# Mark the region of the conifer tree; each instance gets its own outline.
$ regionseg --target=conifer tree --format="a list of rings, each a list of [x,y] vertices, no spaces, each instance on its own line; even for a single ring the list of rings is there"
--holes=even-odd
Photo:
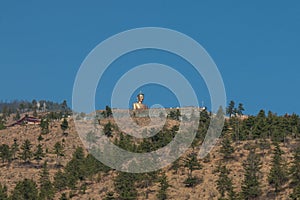
[[[31,152],[32,145],[31,143],[27,138],[22,145],[21,148],[22,152],[20,153],[20,157],[25,163],[29,163],[33,155],[32,150]]]
[[[286,163],[285,162],[282,157],[283,152],[280,148],[280,147],[278,143],[275,143],[274,156],[273,154],[272,165],[268,178],[269,184],[274,187],[275,191],[275,193],[279,192],[284,184],[286,183],[287,179]]]
[[[63,132],[64,136],[65,135],[65,131],[69,128],[68,122],[66,118],[64,118],[61,124],[61,128]]]
[[[252,148],[250,151],[248,156],[246,160],[243,164],[243,166],[245,173],[244,175],[244,179],[242,183],[242,189],[241,193],[242,199],[249,200],[256,199],[260,196],[262,191],[261,192],[259,177],[261,166],[261,162],[259,156],[256,154],[254,149]]]
[[[167,177],[164,173],[160,179],[159,184],[160,182],[160,188],[158,192],[157,197],[160,200],[166,200],[167,198],[167,190],[170,186],[167,180]]]
[[[103,128],[104,134],[108,137],[112,137],[112,126],[111,122],[107,122],[109,123],[105,124],[104,129]]]
[[[295,150],[293,158],[292,165],[290,169],[291,181],[291,187],[293,188],[293,192],[290,197],[293,199],[300,199],[300,147],[297,147]]]
[[[224,158],[224,159],[228,159],[232,158],[232,154],[234,153],[234,148],[231,143],[231,141],[228,136],[225,136],[221,143],[222,147],[221,145],[220,153],[222,153]]]
[[[41,130],[41,134],[45,134],[49,133],[49,121],[46,117],[45,119],[42,119],[40,124]]]
[[[292,186],[299,185],[300,185],[300,147],[297,147],[295,150],[293,157],[293,159],[292,164],[290,170],[291,180],[292,178],[291,184]]]
[[[2,160],[2,163],[6,162],[4,161],[10,162],[12,158],[12,152],[10,150],[9,146],[6,144],[2,144],[0,147],[0,156]]]
[[[38,191],[36,183],[32,180],[28,179],[24,179],[23,181],[19,181],[14,189],[10,198],[12,200],[37,200],[38,198]]]
[[[115,189],[118,194],[118,198],[124,200],[128,200],[137,199],[137,191],[135,185],[135,174],[123,172],[119,172],[117,177],[115,179],[114,183]]]
[[[56,142],[54,146],[54,151],[56,155],[56,166],[60,166],[60,157],[64,156],[63,147],[63,146],[60,142]]]
[[[3,200],[8,200],[9,199],[7,193],[7,187],[4,185],[3,187],[1,183],[0,182],[0,199]]]
[[[14,142],[11,147],[11,152],[14,160],[16,158],[16,154],[19,150],[19,146],[17,142],[17,140],[15,137]]]
[[[54,180],[53,185],[56,190],[57,191],[61,191],[65,189],[67,187],[68,179],[67,175],[64,173],[59,169],[55,174],[54,176]]]
[[[229,197],[226,199],[233,200],[236,198],[236,195],[233,189],[233,187],[232,178],[231,180],[228,176],[230,172],[226,167],[225,165],[223,166],[221,166],[219,170],[219,178],[217,181],[217,188],[221,196],[222,197],[218,199],[225,199],[225,197]]]
[[[290,194],[290,198],[293,200],[299,200],[300,198],[300,185],[297,185],[297,186],[293,188],[293,192]]]
[[[38,144],[36,151],[34,154],[34,158],[38,163],[44,158],[45,154],[43,151],[42,145],[40,144]]]
[[[40,189],[39,198],[42,200],[48,200],[53,199],[54,193],[54,189],[49,177],[49,173],[47,163],[48,162],[44,162],[43,166],[42,171],[40,174]]]
[[[202,167],[197,158],[197,154],[195,152],[191,152],[184,161],[185,164],[183,165],[189,170],[188,174],[188,178],[184,182],[187,187],[192,187],[196,185],[199,179],[197,177],[193,177],[192,173],[194,170],[198,170],[203,168]]]
[[[84,166],[85,159],[83,149],[80,147],[78,147],[75,151],[72,157],[72,158],[67,164],[65,168],[65,171],[68,178],[68,186],[74,190],[77,180],[83,180],[85,176],[85,164]]]
[[[112,111],[110,107],[108,106],[106,106],[105,109],[105,113],[107,118],[111,117],[112,115]]]
[[[235,115],[235,102],[231,100],[226,110],[226,114],[228,114],[230,118],[234,115]]]

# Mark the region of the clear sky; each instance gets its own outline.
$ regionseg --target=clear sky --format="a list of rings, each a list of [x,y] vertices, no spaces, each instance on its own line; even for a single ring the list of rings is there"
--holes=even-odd
[[[14,1],[2,0],[0,4],[0,63],[1,71],[0,86],[1,90],[0,99],[4,100],[25,99],[23,100],[42,99],[57,101],[67,100],[71,104],[73,85],[77,71],[84,59],[91,50],[102,41],[115,34],[129,29],[143,27],[164,27],[179,31],[193,38],[205,48],[218,66],[224,81],[228,101],[232,100],[243,103],[247,113],[256,114],[260,109],[271,110],[279,114],[300,112],[299,100],[300,72],[300,2],[296,0],[286,1],[250,1],[246,2],[236,1],[162,1],[79,1]],[[135,65],[150,62],[158,62],[179,68],[185,65],[184,61],[162,52],[153,51],[131,53],[114,62],[115,68],[113,75],[103,79],[105,88],[100,83],[96,98],[97,106],[101,108],[110,103],[110,93],[114,83],[121,74]],[[149,104],[160,103],[166,106],[177,106],[177,101],[168,89],[153,85],[141,88],[145,94],[145,103]],[[198,85],[197,92],[198,97],[205,105],[209,105],[209,96],[203,80],[190,78],[193,83]],[[188,76],[194,72],[182,70],[184,74]],[[117,70],[119,66],[126,66],[121,70]]]

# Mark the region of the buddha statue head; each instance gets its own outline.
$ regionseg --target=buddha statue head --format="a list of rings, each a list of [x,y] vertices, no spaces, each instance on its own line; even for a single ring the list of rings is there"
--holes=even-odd
[[[147,109],[147,106],[146,105],[142,103],[144,99],[144,94],[140,92],[137,96],[137,102],[133,104],[133,110],[143,109]]]

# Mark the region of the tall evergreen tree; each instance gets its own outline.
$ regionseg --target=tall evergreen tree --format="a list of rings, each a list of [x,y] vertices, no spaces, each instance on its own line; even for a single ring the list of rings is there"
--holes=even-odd
[[[167,177],[164,173],[163,175],[160,179],[160,188],[158,192],[157,197],[160,200],[166,200],[167,198],[167,190],[170,186],[167,180]]]
[[[294,199],[300,199],[300,147],[297,147],[295,150],[292,163],[290,170],[291,180],[291,186],[293,189],[293,193],[291,194],[291,198]]]
[[[49,120],[46,118],[45,118],[41,120],[40,126],[41,130],[41,134],[45,134],[49,133]]]
[[[47,162],[44,162],[43,166],[42,171],[40,174],[40,188],[39,199],[44,200],[48,200],[53,199],[54,195],[54,189],[49,177],[49,173],[48,169]]]
[[[242,183],[242,189],[241,193],[242,199],[249,200],[253,200],[258,198],[261,194],[261,188],[260,184],[259,177],[261,166],[261,162],[259,156],[256,154],[254,149],[252,148],[246,160],[243,164],[244,169],[245,173],[244,175],[244,179]]]
[[[12,153],[8,145],[6,144],[2,144],[0,147],[0,156],[2,160],[2,163],[6,162],[4,161],[10,162],[12,158]]]
[[[38,163],[44,158],[45,154],[43,151],[42,145],[40,144],[38,144],[36,152],[34,154],[34,158]]]
[[[74,189],[77,181],[79,180],[83,180],[85,176],[85,158],[83,150],[81,147],[78,147],[75,151],[72,158],[67,164],[65,168],[65,172],[68,178],[68,186],[73,189]]]
[[[241,103],[239,103],[237,110],[237,114],[241,116],[242,114],[243,116],[243,111],[245,110],[243,104]]]
[[[19,150],[19,146],[17,142],[17,140],[15,137],[14,142],[11,147],[11,152],[14,160],[16,158],[16,154]]]
[[[192,173],[195,169],[196,170],[202,169],[202,165],[199,162],[197,158],[197,154],[195,152],[191,152],[184,161],[185,164],[183,165],[189,170],[188,174],[188,178],[184,182],[187,187],[192,187],[196,185],[199,180],[198,178],[192,175]]]
[[[111,122],[107,122],[109,123],[105,124],[104,129],[103,128],[104,134],[108,137],[112,137],[112,126]]]
[[[54,146],[54,151],[56,155],[56,166],[60,166],[60,157],[64,156],[63,147],[63,146],[60,142],[56,142]]]
[[[37,185],[33,180],[27,179],[22,180],[24,181],[19,181],[14,189],[10,198],[12,200],[37,200],[38,198],[38,192]]]
[[[68,178],[66,174],[64,173],[59,169],[55,174],[54,176],[54,180],[53,185],[56,190],[57,191],[61,191],[65,189],[66,189],[68,182]]]
[[[274,187],[275,191],[275,193],[279,192],[288,179],[287,178],[286,164],[282,157],[283,152],[280,148],[280,147],[278,143],[275,143],[274,156],[273,154],[272,165],[268,178],[269,184]]]
[[[222,141],[221,144],[222,145],[220,149],[220,153],[222,153],[224,158],[224,159],[228,159],[232,158],[232,154],[234,153],[234,148],[231,143],[231,141],[228,136],[225,136]]]
[[[221,196],[219,199],[225,199],[225,197],[229,197],[226,199],[230,200],[232,200],[236,199],[236,195],[234,191],[232,180],[233,179],[230,179],[228,175],[229,175],[230,171],[227,169],[225,165],[223,166],[221,166],[219,170],[219,178],[217,181],[217,188]]]
[[[66,118],[64,118],[61,124],[61,128],[63,132],[64,135],[65,133],[65,132],[69,127],[68,122]]]
[[[27,138],[22,145],[21,148],[22,152],[20,153],[20,157],[24,162],[29,163],[33,155],[32,150],[31,152],[32,145],[31,143]]]
[[[226,114],[230,115],[228,116],[231,117],[234,115],[235,115],[235,102],[231,100],[226,110]]]
[[[3,187],[1,183],[0,182],[0,199],[3,200],[8,200],[9,199],[7,193],[7,187],[4,185]]]
[[[106,106],[105,109],[105,114],[107,118],[111,117],[112,115],[112,111],[110,107],[108,106]]]
[[[135,174],[122,172],[119,172],[117,176],[114,181],[114,183],[115,189],[118,194],[118,199],[125,200],[130,200],[137,199],[137,191],[135,185],[136,180],[135,178]]]

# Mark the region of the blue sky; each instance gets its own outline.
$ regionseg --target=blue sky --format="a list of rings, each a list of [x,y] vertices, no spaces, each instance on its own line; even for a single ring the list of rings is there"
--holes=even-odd
[[[36,1],[5,1],[0,1],[0,63],[1,71],[0,88],[0,100],[27,99],[44,99],[58,101],[66,100],[71,103],[73,85],[77,71],[84,59],[92,49],[102,41],[115,34],[129,29],[143,27],[162,27],[177,30],[191,37],[201,44],[215,61],[224,80],[228,101],[233,99],[237,103],[243,103],[247,113],[256,114],[260,109],[271,110],[279,114],[290,113],[300,113],[299,99],[300,71],[300,2],[295,0],[286,2],[280,1],[253,1],[249,2],[229,1],[110,1],[103,2],[99,1],[50,1],[46,2]],[[103,80],[103,88],[100,83],[96,98],[97,106],[101,108],[110,103],[110,93],[114,83],[124,70],[116,70],[118,66],[125,66],[128,71],[133,65],[151,62],[161,62],[178,68],[185,65],[180,59],[160,52],[152,51],[130,54],[114,62],[115,70]],[[160,103],[168,107],[177,105],[176,97],[166,88],[162,88],[154,85],[141,88],[145,94],[145,103],[149,104]],[[197,94],[200,102],[204,101],[207,106],[210,102],[206,87],[201,79],[190,77],[191,81],[196,84]],[[193,73],[182,68],[182,72],[188,76]]]

